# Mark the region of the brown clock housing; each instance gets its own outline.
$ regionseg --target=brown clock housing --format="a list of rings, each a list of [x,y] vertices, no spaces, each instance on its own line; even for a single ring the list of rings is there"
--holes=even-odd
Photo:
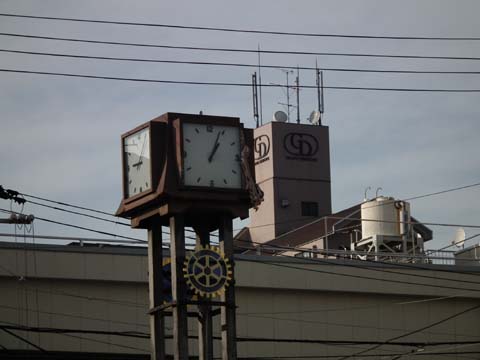
[[[147,228],[151,218],[159,218],[167,226],[169,217],[176,214],[185,214],[185,226],[207,226],[212,229],[218,227],[218,215],[228,213],[233,217],[247,218],[251,202],[248,185],[255,177],[254,161],[252,148],[253,144],[253,130],[244,128],[239,118],[177,113],[166,113],[122,135],[123,191],[123,198],[115,215],[132,219],[132,227]],[[185,138],[184,130],[189,126],[198,132],[197,128],[211,130],[217,136],[212,149],[205,149],[209,155],[207,161],[213,161],[212,158],[226,152],[228,147],[239,147],[238,163],[243,162],[236,170],[228,168],[223,169],[221,164],[215,167],[215,172],[221,175],[221,171],[240,171],[239,178],[235,184],[226,176],[221,176],[219,181],[199,185],[186,180],[185,155],[185,143],[194,140]],[[138,193],[130,194],[128,190],[128,172],[125,145],[125,139],[147,127],[150,138],[149,145],[151,186]],[[238,135],[238,145],[235,140],[230,140],[228,144],[222,144],[223,148],[217,144],[220,136],[225,136],[225,132]],[[242,170],[246,167],[250,170],[246,173]]]

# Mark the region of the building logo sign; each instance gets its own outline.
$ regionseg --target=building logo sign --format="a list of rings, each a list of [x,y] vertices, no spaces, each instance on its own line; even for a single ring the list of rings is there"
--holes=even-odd
[[[270,138],[266,135],[260,135],[254,139],[255,164],[256,165],[257,165],[266,161],[269,160],[270,146]]]
[[[288,133],[284,138],[284,143],[283,141],[284,148],[287,153],[287,159],[294,160],[313,161],[317,161],[316,155],[318,151],[319,147],[318,141],[313,135],[306,133]]]

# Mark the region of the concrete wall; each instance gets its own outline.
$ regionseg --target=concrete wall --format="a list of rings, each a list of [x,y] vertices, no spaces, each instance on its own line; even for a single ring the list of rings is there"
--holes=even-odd
[[[294,259],[239,256],[236,261],[237,281],[237,321],[238,337],[287,339],[383,341],[432,324],[480,303],[479,267],[428,266],[428,270],[413,270],[347,261],[327,261],[314,264],[306,259]],[[146,254],[144,249],[90,248],[38,246],[36,251],[5,243],[0,245],[0,319],[3,324],[19,324],[33,326],[92,330],[148,332],[148,296]],[[65,334],[43,334],[15,331],[20,335],[48,350],[94,352],[149,353],[149,340],[107,335]],[[307,356],[351,354],[364,349],[365,345],[333,345],[269,342],[249,342],[239,341],[239,357],[279,356]],[[480,310],[476,310],[397,341],[480,341]],[[8,349],[26,349],[31,347],[4,332],[0,332],[0,344]],[[404,353],[411,351],[412,347],[384,346],[372,353]],[[426,348],[424,353],[441,349],[456,350],[453,345]],[[480,351],[480,345],[457,348],[463,351]],[[190,319],[190,333],[193,337],[197,334],[195,321]],[[422,357],[422,359],[439,359],[439,355]],[[196,340],[192,339],[189,346],[196,349]],[[465,359],[449,355],[445,359]],[[214,334],[220,335],[217,325]],[[444,270],[456,270],[452,274]],[[385,281],[362,278],[377,278]],[[171,324],[167,322],[169,334]]]

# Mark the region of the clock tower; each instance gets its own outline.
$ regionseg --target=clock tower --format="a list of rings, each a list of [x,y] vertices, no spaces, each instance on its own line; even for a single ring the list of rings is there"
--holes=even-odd
[[[123,196],[116,215],[131,219],[131,227],[148,229],[148,264],[150,307],[150,326],[152,359],[165,360],[165,318],[171,315],[173,331],[173,356],[175,360],[189,360],[189,316],[192,312],[186,306],[197,306],[197,315],[199,358],[205,360],[213,359],[213,323],[215,315],[220,315],[222,360],[236,360],[236,314],[232,220],[237,217],[247,218],[250,206],[258,206],[263,197],[255,182],[253,147],[253,130],[244,128],[239,118],[175,113],[167,113],[143,124],[122,135],[121,146],[123,169]],[[171,300],[167,297],[163,288],[165,274],[162,267],[163,256],[171,257]],[[185,245],[185,227],[192,227],[196,234],[195,253],[187,253]],[[162,245],[162,226],[170,226],[170,235],[168,256]],[[210,232],[218,229],[218,246],[211,246]],[[196,300],[188,296],[187,285],[198,294]]]

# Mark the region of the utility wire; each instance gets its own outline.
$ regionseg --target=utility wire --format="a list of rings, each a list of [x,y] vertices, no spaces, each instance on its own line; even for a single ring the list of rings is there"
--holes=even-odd
[[[123,325],[128,325],[140,327],[144,327],[148,328],[149,327],[148,323],[143,324],[141,323],[137,323],[129,322],[118,320],[94,317],[82,316],[74,314],[62,313],[47,311],[43,311],[39,310],[38,312],[43,314],[52,315],[60,317],[66,317],[84,320],[93,320],[98,322],[102,322]],[[27,310],[26,308],[4,305],[0,305],[0,308],[8,309],[13,310],[19,310],[23,311]],[[19,324],[14,324],[17,325]]]
[[[63,21],[88,23],[118,25],[152,27],[169,28],[192,30],[211,31],[237,33],[272,35],[290,36],[313,37],[347,38],[356,39],[372,39],[395,40],[415,40],[470,41],[479,41],[480,37],[450,37],[428,36],[403,36],[381,35],[371,35],[319,33],[309,33],[265,30],[216,27],[181,25],[158,23],[132,22],[94,19],[63,17],[41,16],[9,13],[0,13],[0,16],[8,17],[45,20]]]
[[[441,324],[465,314],[476,310],[480,308],[480,304],[472,307],[456,313],[441,320],[432,323],[428,325],[406,333],[402,335],[390,338],[384,342],[385,346],[388,342],[393,342],[405,337],[407,337],[426,330]],[[367,352],[374,350],[378,348],[383,345],[376,345],[368,349],[363,350],[357,353],[343,357],[339,360],[344,360],[361,355]]]
[[[62,241],[67,241],[90,242],[103,243],[126,244],[130,244],[145,245],[144,243],[140,243],[136,240],[123,240],[99,238],[92,238],[65,236],[41,235],[36,234],[35,237],[37,239],[55,240]],[[4,233],[0,233],[0,237],[28,237],[21,234]],[[135,248],[146,248],[146,246],[138,246]],[[168,243],[163,243],[166,245]]]
[[[63,77],[109,80],[134,82],[151,83],[186,85],[217,86],[242,87],[251,87],[251,84],[247,83],[217,82],[210,82],[169,80],[155,79],[135,78],[117,77],[96,75],[65,73],[10,69],[5,69],[1,68],[0,72],[30,74]],[[341,90],[381,91],[396,92],[413,92],[417,93],[421,92],[444,93],[479,93],[480,89],[443,89],[421,88],[393,88],[371,87],[334,86],[324,86],[324,89]],[[267,87],[286,88],[286,85],[276,84],[258,84],[258,86]],[[310,89],[315,89],[318,87],[311,85],[300,85],[299,88]]]
[[[409,201],[438,195],[457,191],[480,186],[480,182],[476,182],[471,184],[459,186],[430,193],[418,195],[398,200],[401,201]],[[116,215],[111,213],[90,208],[80,206],[55,200],[45,198],[36,196],[29,194],[17,192],[24,197],[28,197],[65,206],[98,213],[111,216],[116,217]],[[325,218],[320,218],[312,221],[303,226],[308,226],[323,220]],[[275,225],[272,223],[268,224],[264,224],[253,226],[248,226],[251,228],[261,227]],[[375,204],[368,207],[372,207],[383,206],[386,204]],[[279,222],[281,223],[288,223],[293,221],[291,220],[289,221]],[[241,230],[240,228],[235,230]]]
[[[74,228],[87,231],[101,234],[119,238],[124,239],[137,241],[139,243],[145,243],[148,241],[144,240],[126,236],[119,235],[107,232],[89,228],[57,221],[44,218],[40,217],[35,217],[36,220],[39,220],[55,224]],[[13,211],[1,208],[0,207],[0,211],[2,211],[8,213],[12,213],[19,214]]]
[[[408,342],[386,341],[339,340],[309,339],[275,338],[253,337],[236,337],[236,342],[264,342],[287,343],[325,344],[338,345],[386,345],[408,347],[417,347],[453,345],[479,344],[480,341],[449,341],[427,342],[416,342],[410,341]],[[7,330],[18,330],[30,332],[37,332],[59,334],[77,333],[79,334],[108,335],[148,339],[150,338],[150,334],[146,332],[130,331],[114,331],[75,329],[67,328],[45,327],[35,327],[19,325],[0,325],[0,329]],[[197,339],[197,336],[190,336],[188,338]]]
[[[28,326],[20,325],[0,325],[0,329],[4,330],[17,330],[31,332],[47,333],[62,334],[75,333],[82,334],[105,335],[111,335],[123,337],[129,337],[138,338],[149,339],[150,337],[149,333],[136,331],[115,331],[93,330],[74,329],[66,328],[37,327]]]
[[[337,359],[343,356],[348,356],[346,355],[319,355],[308,355],[286,356],[266,356],[244,357],[238,357],[237,360],[250,360],[254,359],[263,360],[278,360],[282,359],[286,360],[293,359]],[[409,353],[408,352],[408,356],[420,356],[443,355],[475,355],[480,354],[480,351],[441,351],[439,352],[423,352]],[[384,353],[382,354],[366,354],[362,355],[362,358],[381,358],[389,356],[403,356],[407,355],[403,353]]]
[[[324,56],[358,57],[379,58],[406,59],[455,60],[478,61],[480,57],[437,56],[417,55],[380,54],[366,53],[347,53],[325,52],[303,51],[270,50],[227,48],[201,47],[195,46],[184,46],[138,43],[94,40],[83,39],[33,35],[27,34],[9,33],[1,32],[0,36],[4,36],[37,39],[61,41],[110,45],[131,46],[140,47],[159,48],[180,50],[199,51],[229,52],[240,53],[249,53],[258,55],[258,53],[265,54],[303,55]]]
[[[106,222],[112,223],[116,225],[119,225],[126,226],[130,227],[130,224],[122,222],[106,219],[105,218],[79,212],[61,208],[45,204],[44,204],[30,200],[26,200],[26,202],[27,202],[34,205],[40,206],[59,211],[61,211],[76,215],[82,216]]]
[[[31,346],[35,348],[41,352],[46,353],[46,350],[45,350],[41,347],[33,343],[21,336],[15,333],[9,329],[0,326],[0,330],[1,330],[14,337]]]
[[[468,75],[479,75],[480,71],[435,71],[413,70],[392,70],[370,69],[338,68],[328,68],[324,67],[320,68],[301,66],[271,65],[261,64],[263,65],[253,64],[222,62],[192,61],[153,59],[122,57],[98,56],[80,55],[72,54],[39,52],[4,49],[0,49],[0,52],[31,55],[35,55],[55,57],[80,59],[103,60],[133,62],[162,63],[173,64],[198,65],[234,67],[261,68],[279,69],[306,70],[314,70],[338,72],[382,73],[405,74],[445,74]]]
[[[480,286],[480,281],[475,281],[463,280],[448,278],[433,276],[417,274],[408,273],[404,272],[373,267],[367,267],[364,265],[360,265],[353,261],[351,262],[347,262],[341,263],[341,266],[357,268],[363,270],[374,271],[384,273],[389,273],[411,277],[415,277],[436,280],[449,281],[457,283],[462,283],[478,285]],[[332,263],[327,260],[325,260],[318,258],[313,259],[307,258],[305,259],[311,263],[321,263],[331,265]],[[280,256],[290,258],[294,258],[293,256],[285,255],[278,255]],[[385,263],[386,264],[396,266],[396,263]],[[285,247],[282,250],[286,251],[290,249]],[[473,291],[480,291],[480,289],[476,289]],[[375,263],[375,260],[370,262]],[[299,250],[298,248],[294,250]]]
[[[480,285],[480,282],[476,281],[461,280],[448,278],[401,272],[392,270],[380,269],[373,267],[367,267],[363,265],[359,265],[355,262],[349,263],[341,263],[342,266],[356,267],[362,269],[367,269],[373,271],[377,271],[397,274],[407,276],[427,278],[435,280],[440,280],[470,283]],[[458,271],[447,269],[432,269],[424,266],[413,264],[407,264],[396,262],[388,262],[376,260],[358,260],[360,261],[375,264],[379,263],[397,267],[402,267],[415,270],[430,270],[439,271],[456,274],[465,274],[473,276],[479,276],[480,274],[471,273],[471,272]],[[267,243],[266,248],[272,248],[273,250],[277,250],[281,252],[290,251],[296,251],[301,252],[303,251],[312,252],[312,250],[292,246],[276,245],[268,245]],[[330,261],[317,258],[303,258],[307,261],[313,263],[320,263],[331,264]],[[237,242],[243,242],[260,246],[265,245],[265,243],[236,239]],[[276,255],[288,258],[296,258],[298,257],[281,254]],[[480,233],[465,239],[465,241],[480,236]],[[237,245],[237,247],[245,249],[254,250],[256,248],[244,247]],[[328,254],[328,250],[324,252]],[[388,253],[384,254],[388,256]]]
[[[70,203],[62,202],[59,201],[36,196],[29,194],[17,192],[24,197],[31,198],[60,205],[74,208],[91,212],[97,213],[114,217],[119,218],[118,216],[112,213],[107,212],[95,209],[82,206],[75,205]],[[38,205],[42,206],[49,207],[48,205],[35,202],[35,203],[30,200],[24,200],[26,201]],[[51,207],[57,210],[69,212],[70,211],[56,207]],[[192,230],[186,229],[187,232],[196,233]],[[129,225],[129,224],[119,222],[117,224]],[[194,239],[196,238],[186,236],[186,238],[190,239]],[[84,213],[83,216],[93,217]],[[169,235],[168,231],[162,233]],[[106,221],[110,221],[109,219],[103,219]],[[219,236],[214,234],[210,234],[213,236]],[[83,213],[78,213],[78,216]],[[104,218],[97,218],[98,220]],[[116,224],[118,222],[113,222]]]
[[[111,216],[115,217],[116,215],[113,214],[108,212],[103,211],[85,207],[71,204],[69,203],[62,202],[55,200],[48,199],[41,197],[36,196],[29,194],[19,192],[19,194],[25,197],[28,197],[48,202],[53,203],[60,205],[88,211]]]
[[[480,182],[474,183],[457,187],[446,189],[439,191],[410,197],[396,200],[399,201],[409,201],[438,195],[457,191],[480,186]],[[253,226],[248,226],[248,228],[253,228],[269,226],[281,223],[285,223],[298,222],[298,220],[288,220],[282,222],[262,224]],[[304,227],[317,223],[325,220],[323,219],[332,217],[332,215],[326,215],[326,216],[316,219],[306,224],[301,226]],[[370,205],[366,209],[382,206],[384,206],[387,204],[381,203],[378,204]],[[356,220],[360,221],[362,219],[358,218],[345,217],[344,219]],[[280,236],[284,236],[287,234],[283,234]],[[360,209],[356,210],[360,212]],[[234,229],[237,230],[242,230],[240,229]],[[295,230],[289,232],[288,233],[295,231]],[[426,224],[422,222],[421,224]]]
[[[450,286],[440,285],[436,285],[428,283],[420,283],[400,280],[379,278],[368,276],[355,274],[343,273],[332,271],[308,268],[291,265],[287,265],[282,263],[271,261],[260,260],[251,258],[253,259],[242,259],[245,261],[255,263],[259,263],[265,265],[285,268],[298,270],[302,271],[326,274],[344,277],[349,277],[359,279],[379,281],[381,282],[396,283],[407,285],[435,288],[439,289],[458,290],[469,292],[480,292],[480,289],[463,288]],[[346,264],[344,263],[338,264],[334,263],[330,265],[335,265],[342,266]],[[292,258],[294,257],[288,256],[281,256],[283,257]],[[369,270],[369,268],[364,268],[362,269]]]

